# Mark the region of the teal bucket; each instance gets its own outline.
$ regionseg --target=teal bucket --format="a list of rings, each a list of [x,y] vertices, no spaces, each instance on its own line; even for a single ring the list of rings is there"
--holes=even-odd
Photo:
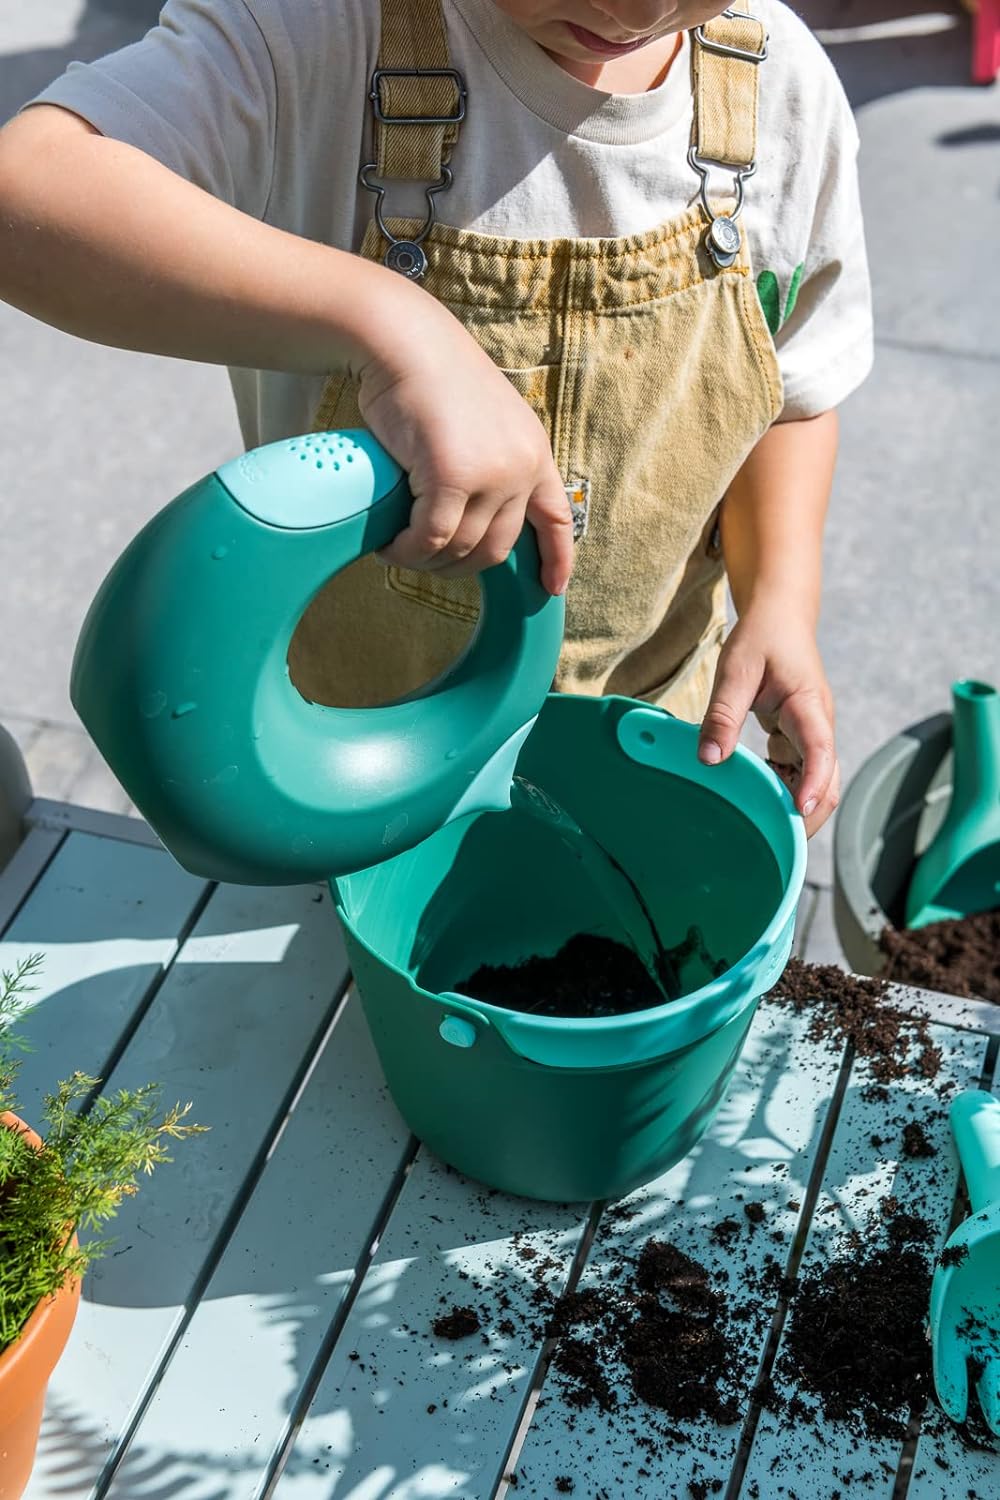
[[[358,990],[393,1098],[413,1133],[449,1164],[472,1178],[514,1194],[559,1201],[617,1198],[666,1171],[694,1147],[723,1098],[760,997],[776,983],[788,958],[806,861],[804,828],[784,787],[761,761],[742,749],[725,765],[706,768],[697,759],[698,728],[633,700],[552,695],[521,752],[517,772],[552,795],[624,868],[638,887],[667,947],[698,926],[708,951],[731,965],[718,979],[693,966],[680,972],[687,992],[679,1000],[639,1012],[593,1020],[514,1013],[453,992],[477,968],[554,954],[576,933],[618,936],[601,899],[580,880],[578,863],[548,828],[520,812],[481,813],[453,822],[396,859],[331,882]]]

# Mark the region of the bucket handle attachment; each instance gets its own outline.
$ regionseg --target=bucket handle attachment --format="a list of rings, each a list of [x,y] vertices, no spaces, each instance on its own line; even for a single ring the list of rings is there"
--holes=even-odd
[[[463,1049],[471,1049],[480,1038],[481,1033],[490,1029],[490,1022],[482,1013],[465,1002],[461,996],[453,992],[442,992],[438,998],[447,1009],[447,1013],[441,1020],[438,1027],[439,1036],[449,1045]]]

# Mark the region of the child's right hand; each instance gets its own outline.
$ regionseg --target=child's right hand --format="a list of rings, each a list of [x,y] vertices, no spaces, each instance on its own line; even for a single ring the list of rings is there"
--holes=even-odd
[[[566,493],[553,459],[547,436],[537,416],[474,340],[441,305],[423,293],[407,307],[408,316],[374,342],[365,359],[357,362],[360,408],[366,424],[407,473],[414,500],[409,524],[378,557],[386,564],[452,576],[474,574],[505,560],[527,520],[534,526],[541,556],[543,584],[552,595],[565,592],[573,566],[572,517]]]

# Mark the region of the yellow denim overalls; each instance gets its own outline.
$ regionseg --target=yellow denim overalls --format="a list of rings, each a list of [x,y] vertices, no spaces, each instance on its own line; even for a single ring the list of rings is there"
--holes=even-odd
[[[554,687],[583,694],[619,693],[659,703],[682,717],[698,721],[706,709],[725,628],[725,584],[717,527],[719,505],[742,462],[781,410],[782,389],[775,351],[756,293],[745,236],[706,195],[702,192],[688,212],[656,229],[622,238],[522,241],[433,224],[416,253],[401,247],[403,268],[427,255],[425,287],[456,315],[542,419],[577,519],[586,519],[567,596],[566,635]],[[478,614],[478,582],[385,568],[369,556],[336,577],[312,602],[293,639],[288,665],[298,689],[314,701],[358,706],[402,696],[438,673],[464,648]],[[449,158],[464,104],[459,76],[451,72],[440,0],[382,0],[382,36],[376,80],[375,160],[367,180],[448,181]],[[755,159],[758,79],[767,41],[759,20],[727,13],[692,35],[694,104],[692,198],[697,196],[699,163],[722,164],[738,185]],[[319,429],[362,425],[354,383],[336,375],[327,384],[314,424]],[[421,236],[417,221],[394,219],[368,226],[361,254],[381,261],[389,243]],[[708,242],[715,213],[724,217],[714,255]],[[411,69],[444,71],[413,77]]]

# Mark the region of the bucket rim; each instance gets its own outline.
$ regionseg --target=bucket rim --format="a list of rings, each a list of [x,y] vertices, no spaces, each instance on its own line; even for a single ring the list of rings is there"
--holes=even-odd
[[[357,942],[379,962],[394,971],[414,993],[427,997],[444,1008],[458,1004],[472,1009],[502,1034],[512,1023],[522,1035],[552,1033],[567,1037],[623,1036],[666,1022],[694,1021],[704,1011],[718,1007],[723,1000],[732,1001],[734,989],[744,989],[747,1005],[776,984],[785,963],[775,963],[775,953],[799,902],[806,872],[808,849],[804,823],[785,784],[762,758],[741,744],[732,754],[775,795],[787,817],[791,843],[791,860],[782,897],[761,935],[743,957],[717,978],[678,999],[655,1006],[606,1017],[564,1017],[532,1015],[492,1004],[460,992],[425,990],[410,973],[373,949],[346,914],[337,876],[330,881],[336,911]],[[733,1013],[731,1005],[720,1010],[720,1025]],[[467,818],[470,824],[479,814],[471,813]]]

